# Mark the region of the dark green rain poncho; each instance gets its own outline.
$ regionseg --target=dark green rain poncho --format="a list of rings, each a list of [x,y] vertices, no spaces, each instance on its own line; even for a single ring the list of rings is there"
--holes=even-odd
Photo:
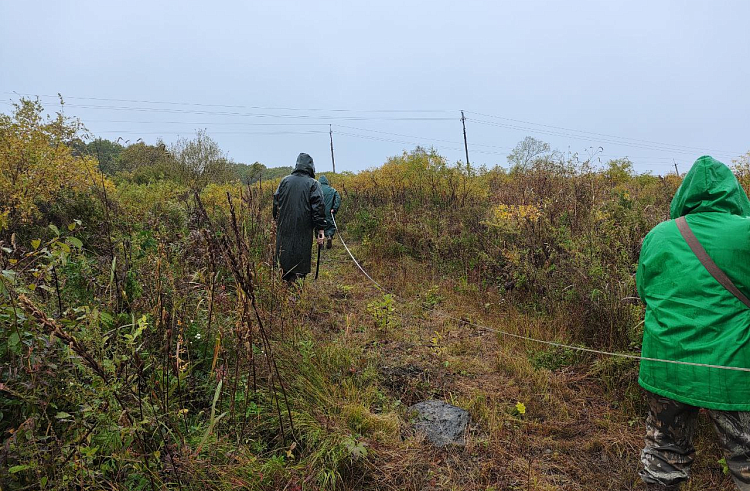
[[[325,209],[325,215],[328,226],[325,231],[325,236],[331,238],[334,236],[336,229],[333,222],[332,214],[337,212],[341,203],[341,198],[337,190],[330,186],[328,179],[322,174],[319,179],[324,197]]]
[[[273,217],[277,221],[276,258],[284,274],[285,280],[311,273],[311,246],[315,230],[324,230],[327,226],[324,207],[324,200],[320,185],[315,179],[315,172],[313,160],[308,154],[300,153],[294,171],[282,180],[274,194],[273,205]]]
[[[695,235],[719,268],[723,270],[742,293],[750,297],[750,217],[750,201],[729,167],[705,155],[696,161],[672,200],[670,213],[672,220],[659,224],[646,237],[643,243],[637,274],[638,291],[646,306],[642,354],[646,357],[734,367],[750,368],[750,310],[713,278],[693,253],[677,228],[674,219],[684,215]],[[641,361],[639,383],[645,390],[688,404],[711,409],[750,411],[750,373],[714,368]]]

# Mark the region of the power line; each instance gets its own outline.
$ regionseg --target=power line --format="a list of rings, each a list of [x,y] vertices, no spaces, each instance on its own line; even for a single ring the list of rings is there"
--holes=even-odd
[[[297,134],[321,134],[328,133],[325,131],[310,130],[306,131],[270,131],[266,132],[260,131],[225,131],[211,132],[211,134],[223,134],[230,135],[228,134],[247,135],[274,135]],[[115,134],[152,135],[179,135],[186,134],[186,132],[146,132],[127,130],[107,130],[103,131],[98,131],[97,134]]]
[[[384,121],[451,121],[455,119],[450,117],[408,116],[349,116],[278,114],[219,111],[176,109],[145,107],[116,106],[79,104],[65,104],[65,107],[70,107],[83,109],[104,110],[132,112],[143,112],[173,114],[190,114],[243,117],[262,118],[322,120],[338,120],[371,121],[377,120]]]
[[[275,119],[342,121],[452,121],[457,118],[450,117],[408,116],[344,116],[292,114],[247,113],[228,111],[188,110],[184,109],[78,104],[67,104],[63,107],[72,107],[88,109],[175,114],[197,114],[215,116],[230,116]],[[524,121],[483,113],[467,111],[467,113],[539,126],[543,128],[550,128],[580,133],[581,135],[502,123],[495,121],[471,120],[479,124],[528,132],[645,149],[661,152],[673,152],[683,154],[695,154],[692,150],[699,147],[685,147],[616,136]],[[354,113],[359,112],[371,112],[392,113],[427,112],[442,113],[448,110],[417,110],[395,109],[368,110],[305,108],[272,108],[264,106],[249,106],[218,104],[184,103],[179,102],[77,97],[72,99],[193,106],[205,107],[249,108],[300,111],[322,111]],[[163,124],[229,125],[268,126],[317,126],[331,123],[299,122],[266,122],[260,123],[238,122],[195,122],[167,121]],[[352,127],[336,124],[336,126],[381,134],[460,145],[461,142]],[[134,121],[114,120],[110,122],[141,124],[158,124],[158,121]],[[510,149],[509,147],[477,143],[471,145],[489,148]],[[395,143],[410,144],[422,144],[412,141],[389,140]],[[177,132],[148,132],[140,134],[180,134]],[[582,136],[586,134],[604,136],[605,139]],[[500,153],[476,150],[480,153],[495,155]],[[647,159],[662,160],[666,157],[645,157]],[[737,155],[728,153],[723,155],[732,159]],[[651,163],[633,162],[640,165],[652,165]],[[362,135],[349,134],[353,137],[366,138]],[[629,157],[635,160],[644,157]],[[99,119],[93,122],[107,122]],[[105,133],[115,133],[115,131],[106,131]],[[302,134],[290,132],[286,134]],[[138,132],[128,132],[133,135]]]
[[[191,125],[198,126],[250,126],[254,127],[297,126],[326,126],[326,123],[302,123],[296,122],[292,123],[266,122],[260,123],[244,122],[232,122],[220,121],[216,122],[202,121],[168,121],[146,120],[87,120],[87,123],[147,124]],[[431,141],[459,145],[463,142],[458,141],[397,133],[339,124],[335,124],[336,127],[387,135],[415,139],[422,141]],[[104,134],[108,133],[154,135],[163,134],[182,134],[182,132],[172,131],[147,132],[127,130],[105,130],[96,132]],[[305,132],[296,131],[274,132],[232,132],[212,131],[213,134],[305,134]],[[514,147],[478,143],[473,143],[473,146],[510,150]],[[628,158],[637,159],[669,160],[671,163],[672,157],[644,157],[628,156]],[[393,141],[398,143],[421,144],[413,141]],[[609,156],[615,158],[622,158],[622,156]]]
[[[250,126],[254,127],[297,126],[326,126],[328,123],[302,123],[296,122],[292,123],[266,122],[261,123],[245,122],[233,122],[219,121],[215,122],[203,121],[168,121],[146,120],[110,120],[88,119],[86,123],[148,124],[183,125],[189,125],[205,127],[210,126]],[[436,138],[404,134],[338,124],[334,124],[337,127],[393,136],[397,136],[425,141],[430,141],[460,145],[461,141],[448,140]],[[182,134],[182,132],[169,131],[149,132],[126,130],[104,130],[96,132],[106,134],[110,133],[153,135]],[[605,157],[620,158],[627,158],[635,160],[647,159],[669,161],[671,166],[672,157],[659,157],[627,156],[600,154]],[[303,134],[303,132],[291,132],[293,131],[271,133],[251,132],[230,132],[212,131],[211,134]],[[512,147],[479,143],[472,143],[473,146],[512,150]],[[416,144],[415,142],[403,142]],[[666,165],[658,163],[655,165]],[[0,102],[6,104],[8,102]]]
[[[474,119],[472,117],[473,122],[484,125],[509,129],[553,136],[558,136],[600,143],[604,143],[658,151],[665,151],[681,153],[688,153],[693,154],[693,151],[684,150],[641,144],[631,143],[623,141],[597,138],[593,138],[588,136],[553,131],[507,124]]]
[[[395,133],[376,130],[369,129],[337,124],[333,125],[339,128],[345,128],[360,131],[371,132],[375,133],[408,138],[412,138],[420,140],[427,140],[452,144],[461,145],[463,142],[457,141],[440,139]],[[501,146],[485,144],[472,143],[473,146],[480,146],[492,148],[507,149],[511,149],[514,147]]]
[[[586,134],[597,136],[602,136],[608,138],[613,138],[621,140],[625,140],[667,147],[674,147],[680,149],[688,149],[700,151],[715,151],[722,153],[732,154],[734,152],[712,150],[704,147],[695,147],[661,142],[620,136],[575,129],[515,119],[483,113],[468,111],[468,113],[486,117],[519,123],[537,126],[570,132]]]
[[[356,138],[387,142],[409,145],[414,145],[421,146],[422,143],[413,141],[401,140],[378,137],[370,135],[365,135],[343,132],[337,132],[337,135]],[[505,153],[482,150],[477,150],[474,152],[489,155],[497,155],[505,157]],[[464,150],[459,147],[448,147],[442,146],[443,149],[460,151],[458,150]]]
[[[77,104],[65,104],[62,108],[72,108],[132,112],[141,112],[171,114],[189,114],[244,117],[280,119],[333,120],[372,121],[451,121],[456,118],[450,117],[426,116],[344,116],[297,114],[281,114],[223,111],[196,110],[152,107],[123,106],[109,105]],[[3,104],[12,104],[7,102]]]
[[[329,123],[284,123],[266,122],[262,123],[240,122],[205,122],[177,121],[144,121],[122,120],[88,120],[87,118],[86,123],[107,123],[130,124],[181,124],[201,126],[208,125],[228,125],[251,126],[327,126]]]
[[[200,126],[224,125],[241,126],[326,126],[326,123],[276,123],[268,122],[260,123],[238,122],[204,122],[168,121],[144,121],[122,120],[87,120],[87,123],[154,124],[180,124]],[[459,145],[463,142],[428,137],[403,134],[370,129],[339,124],[335,124],[336,127],[374,133],[415,139],[419,140],[430,141]],[[601,154],[601,156],[616,158],[627,158],[635,160],[645,159],[660,160],[664,160],[672,163],[673,157],[659,157],[625,156]],[[513,147],[476,143],[472,143],[473,146],[512,150]],[[141,134],[179,134],[179,132],[163,131],[165,132],[141,132]],[[233,132],[218,132],[212,131],[212,134],[228,134]],[[111,131],[101,131],[98,133],[115,133],[118,131],[113,130]],[[134,134],[139,132],[126,130],[127,134]],[[285,134],[293,134],[297,132],[285,132]]]
[[[544,132],[539,129],[498,124],[496,126],[510,129],[534,132],[548,135],[594,141],[590,138],[574,135],[569,132],[608,138],[610,140],[596,140],[613,144],[660,151],[673,151],[692,154],[696,151],[707,151],[730,157],[735,157],[743,153],[667,143],[575,129],[473,111],[465,111],[470,114],[568,132],[564,133]],[[67,99],[87,101],[114,102],[179,106],[267,110],[279,110],[301,112],[381,113],[451,113],[455,111],[451,109],[383,109],[315,108],[280,107],[249,105],[214,104],[152,100],[94,97],[68,96]],[[265,118],[293,118],[335,120],[398,120],[407,121],[452,120],[451,117],[440,118],[428,117],[392,117],[336,116],[290,115],[205,111],[193,111],[158,108],[141,108],[79,104],[75,105],[71,104],[66,106],[90,109],[103,109],[123,111],[142,111],[239,116]],[[5,94],[20,96],[31,96],[57,99],[60,95],[40,95],[6,91]],[[481,124],[493,125],[488,121],[473,120]],[[631,143],[626,143],[619,140],[644,144],[646,146],[637,146]]]
[[[337,135],[356,138],[378,141],[409,145],[417,145],[421,147],[422,143],[414,141],[394,139],[373,136],[371,135],[364,135],[342,132],[337,132]],[[644,162],[634,161],[633,164],[643,166],[664,166],[671,167],[673,163],[653,162]],[[475,150],[473,152],[488,155],[495,155],[507,157],[507,153],[496,152],[481,150]],[[461,151],[465,149],[459,147],[451,147],[442,146],[441,149],[448,150]]]
[[[695,155],[695,150],[681,149],[665,147],[655,145],[632,143],[625,141],[589,137],[584,135],[578,135],[534,128],[520,126],[474,119],[470,119],[479,124],[516,130],[539,134],[554,136],[558,136],[600,143],[604,143],[663,152],[673,152],[683,154]],[[741,154],[723,153],[715,153],[715,155],[732,158]]]
[[[298,131],[212,131],[211,134],[216,135],[262,135],[266,136],[289,135],[298,135],[327,134],[328,131],[318,130]],[[406,145],[422,146],[424,142],[409,140],[387,138],[370,135],[364,135],[348,132],[337,132],[336,134],[341,136],[376,141]],[[182,135],[187,132],[168,131],[154,132],[147,132],[127,130],[105,130],[96,132],[99,134],[128,135]],[[363,131],[370,131],[388,135],[405,136],[411,138],[421,139],[421,137],[412,136],[353,127],[341,125],[335,126],[352,129],[357,129]],[[494,155],[506,157],[506,153],[481,150],[475,150],[475,153],[486,155]],[[655,162],[633,162],[637,165],[671,166],[671,163],[667,164]],[[461,147],[441,146],[441,149],[446,150],[461,151]],[[460,144],[460,142],[425,138],[427,140]],[[487,145],[484,146],[499,148],[510,148]],[[483,146],[479,144],[474,144],[477,146]]]
[[[277,107],[246,105],[213,104],[184,102],[162,101],[127,99],[106,98],[67,96],[62,99],[85,100],[108,102],[120,102],[144,104],[152,104],[203,107],[212,107],[244,109],[279,110],[296,111],[319,112],[348,112],[371,113],[449,113],[453,110],[433,109],[366,109],[334,108],[335,109],[315,108]],[[60,95],[43,95],[26,93],[10,92],[6,91],[5,94],[59,99]]]

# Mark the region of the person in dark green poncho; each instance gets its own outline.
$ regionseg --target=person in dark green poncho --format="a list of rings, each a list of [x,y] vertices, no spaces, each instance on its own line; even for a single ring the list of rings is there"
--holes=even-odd
[[[330,186],[328,179],[322,174],[319,179],[324,197],[326,219],[328,226],[325,231],[325,235],[327,240],[326,248],[329,249],[332,247],[332,240],[337,228],[334,225],[332,215],[338,212],[341,202],[341,198],[337,190]]]
[[[315,170],[313,160],[308,154],[300,153],[294,171],[281,181],[273,197],[273,217],[276,221],[276,259],[283,273],[283,278],[287,281],[303,278],[311,271],[311,246],[314,230],[318,230],[317,242],[319,246],[323,244],[326,226],[323,196],[320,185],[315,179]]]
[[[750,368],[750,308],[718,281],[695,254],[678,228],[676,219],[684,217],[690,229],[718,268],[726,274],[742,296],[750,296],[750,201],[730,169],[710,156],[702,156],[696,161],[673,198],[670,210],[671,219],[656,226],[644,239],[636,277],[638,292],[646,307],[642,352],[644,357],[720,366]],[[750,372],[643,360],[640,367],[639,383],[647,392],[650,409],[647,421],[646,445],[641,455],[643,466],[641,477],[651,489],[676,490],[688,477],[695,453],[692,443],[696,428],[699,408],[706,408],[719,436],[729,470],[738,488],[743,491],[750,490]]]

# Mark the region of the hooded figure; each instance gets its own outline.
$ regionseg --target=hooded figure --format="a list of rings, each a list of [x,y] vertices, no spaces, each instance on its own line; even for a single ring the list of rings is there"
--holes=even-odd
[[[638,292],[646,307],[642,352],[645,357],[721,366],[750,368],[750,309],[718,282],[701,263],[679,231],[674,219],[684,216],[690,228],[710,257],[744,295],[750,296],[750,201],[730,169],[708,155],[697,160],[685,177],[671,203],[671,220],[658,225],[644,238],[636,277]],[[694,455],[692,443],[699,408],[706,408],[719,434],[728,467],[741,490],[750,489],[750,372],[641,360],[639,384],[648,391],[650,412],[647,422],[646,447],[641,455],[644,466],[641,478],[656,489],[674,489],[687,478]]]
[[[330,249],[332,245],[332,239],[336,231],[332,215],[338,212],[341,202],[341,198],[337,190],[330,186],[328,179],[322,174],[319,179],[319,183],[321,184],[325,205],[325,215],[328,226],[325,230],[325,235],[327,239],[327,243],[326,247]]]
[[[319,183],[314,179],[315,173],[313,160],[308,154],[302,153],[298,156],[294,172],[282,180],[274,194],[273,205],[273,216],[277,223],[276,250],[276,260],[280,264],[285,280],[289,281],[299,277],[303,277],[311,271],[311,246],[314,230],[324,231],[327,226],[325,215],[323,195]]]

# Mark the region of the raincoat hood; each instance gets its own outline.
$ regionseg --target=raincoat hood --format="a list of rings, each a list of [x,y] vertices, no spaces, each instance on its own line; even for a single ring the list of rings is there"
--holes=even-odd
[[[323,175],[321,175],[318,180],[321,185],[330,185],[328,179]]]
[[[745,217],[750,215],[750,200],[732,172],[726,165],[709,156],[701,156],[694,164],[683,180],[671,203],[670,210],[670,215],[672,219],[692,213],[717,212]]]
[[[308,176],[314,178],[315,176],[315,169],[312,157],[305,153],[300,153],[297,159],[295,168],[293,173],[303,173]]]

